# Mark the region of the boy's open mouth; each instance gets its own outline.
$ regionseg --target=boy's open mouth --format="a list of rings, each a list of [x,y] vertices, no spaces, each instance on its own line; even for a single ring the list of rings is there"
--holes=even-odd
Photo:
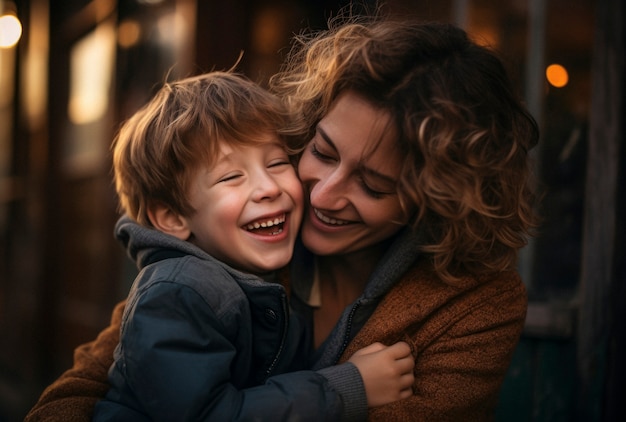
[[[280,234],[283,230],[285,219],[285,214],[272,218],[266,218],[258,220],[248,224],[243,227],[246,230],[257,234],[266,235],[275,235]]]

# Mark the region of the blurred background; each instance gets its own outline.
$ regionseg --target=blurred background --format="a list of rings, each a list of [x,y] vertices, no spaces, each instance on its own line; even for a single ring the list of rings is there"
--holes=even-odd
[[[113,305],[124,298],[136,271],[112,236],[117,207],[110,171],[109,145],[120,123],[146,101],[163,80],[232,67],[243,50],[238,69],[263,85],[279,68],[293,34],[304,28],[319,28],[350,2],[323,0],[0,0],[0,422],[21,420],[45,387],[71,365],[74,347],[93,338],[107,325]],[[523,252],[519,267],[531,296],[526,327],[503,387],[497,414],[498,421],[626,421],[624,406],[626,293],[624,256],[625,176],[624,126],[626,89],[624,74],[626,6],[619,0],[385,0],[382,11],[418,19],[454,22],[468,30],[475,39],[500,51],[520,92],[542,128],[536,171],[547,192],[542,207],[544,219],[539,235]],[[377,1],[361,1],[373,9]]]

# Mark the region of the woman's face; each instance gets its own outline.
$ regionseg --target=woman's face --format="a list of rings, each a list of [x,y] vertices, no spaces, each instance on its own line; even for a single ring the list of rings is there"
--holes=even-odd
[[[403,212],[396,190],[402,158],[396,147],[396,134],[391,129],[390,114],[374,107],[360,96],[348,91],[339,96],[327,114],[318,124],[315,135],[303,153],[298,166],[299,176],[304,186],[305,198],[309,198],[302,225],[302,240],[306,247],[317,255],[339,255],[365,251],[369,248],[375,249],[378,244],[393,235],[406,224],[408,219]]]

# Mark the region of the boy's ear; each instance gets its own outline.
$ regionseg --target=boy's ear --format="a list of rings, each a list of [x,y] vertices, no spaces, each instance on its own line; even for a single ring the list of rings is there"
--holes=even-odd
[[[149,206],[147,211],[148,217],[152,225],[158,230],[182,240],[188,240],[191,234],[190,230],[187,223],[187,220],[167,207],[160,205]]]

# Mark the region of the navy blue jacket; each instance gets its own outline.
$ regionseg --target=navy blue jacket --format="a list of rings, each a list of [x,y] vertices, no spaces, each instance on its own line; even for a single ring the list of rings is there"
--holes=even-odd
[[[127,218],[121,218],[116,227],[116,235],[126,246],[129,254],[141,270],[130,291],[122,322],[120,343],[115,352],[115,361],[109,372],[110,390],[105,399],[95,406],[94,420],[137,421],[230,420],[300,420],[354,420],[364,418],[367,413],[364,389],[357,369],[349,363],[318,371],[301,370],[306,358],[299,349],[303,328],[299,319],[291,315],[283,286],[234,269],[210,256],[191,244],[138,224]]]

